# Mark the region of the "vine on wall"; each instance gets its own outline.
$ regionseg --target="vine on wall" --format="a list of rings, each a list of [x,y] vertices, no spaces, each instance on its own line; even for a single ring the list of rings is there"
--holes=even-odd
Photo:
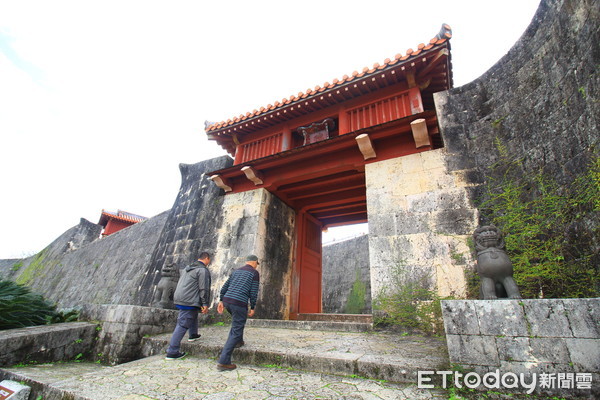
[[[574,176],[569,185],[559,185],[556,180],[541,172],[534,174],[524,173],[520,161],[512,158],[504,145],[497,139],[496,144],[500,157],[498,162],[490,169],[484,194],[479,207],[486,222],[496,225],[505,235],[506,250],[513,263],[515,279],[524,298],[562,298],[595,297],[600,294],[600,253],[600,229],[598,224],[600,217],[600,157],[592,149],[589,153],[589,161],[587,170]]]

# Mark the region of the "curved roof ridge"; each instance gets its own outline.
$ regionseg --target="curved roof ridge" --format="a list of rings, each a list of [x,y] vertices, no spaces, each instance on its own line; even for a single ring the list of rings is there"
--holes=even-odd
[[[376,62],[372,67],[365,66],[360,73],[355,70],[350,76],[345,75],[340,79],[336,78],[332,80],[333,84],[328,81],[321,85],[317,85],[313,88],[309,88],[304,92],[300,92],[295,95],[292,95],[275,102],[274,105],[270,104],[266,107],[261,107],[250,112],[218,122],[211,122],[205,121],[205,132],[213,131],[249,118],[255,117],[284,106],[303,99],[309,96],[344,84],[353,80],[373,73],[378,70],[382,70],[401,61],[405,61],[410,58],[418,56],[419,54],[447,41],[452,38],[452,32],[451,27],[444,22],[439,32],[427,44],[421,43],[417,46],[417,50],[410,48],[406,50],[405,55],[395,54],[394,59],[386,58],[382,64]]]

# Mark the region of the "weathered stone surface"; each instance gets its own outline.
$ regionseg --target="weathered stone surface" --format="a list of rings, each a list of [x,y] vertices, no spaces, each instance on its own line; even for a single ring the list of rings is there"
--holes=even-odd
[[[442,304],[444,322],[444,326],[446,334],[454,334],[459,335],[463,334],[472,335],[480,335],[479,322],[476,309],[472,301],[456,301],[444,301]]]
[[[322,264],[322,290],[323,312],[328,313],[347,313],[347,304],[354,284],[358,281],[365,286],[364,303],[364,309],[357,313],[371,313],[371,299],[370,282],[368,236],[364,235],[357,238],[338,243],[331,244],[323,247]]]
[[[600,299],[548,299],[498,300],[442,301],[442,310],[446,326],[448,350],[451,362],[456,362],[467,368],[476,367],[475,371],[482,371],[478,366],[485,366],[489,369],[498,367],[504,373],[509,372],[522,373],[529,377],[533,374],[557,374],[590,373],[594,381],[600,374],[600,334],[588,339],[582,335],[589,335],[591,331],[587,323],[569,323],[577,315],[589,315],[589,311],[600,308]],[[471,315],[463,315],[465,308],[464,303],[471,303],[470,308],[474,309],[481,329],[479,334],[473,330],[463,329],[473,319]],[[559,393],[567,398],[572,394],[555,386],[553,391],[549,391],[553,396]],[[564,310],[568,308],[572,318],[566,319]],[[598,387],[594,386],[590,398],[598,393]],[[587,396],[590,391],[581,390],[576,393]],[[547,393],[539,386],[536,393]],[[518,321],[514,316],[519,314]],[[487,359],[484,354],[490,355]],[[493,326],[496,321],[498,326]],[[456,334],[449,332],[461,332]]]
[[[596,338],[600,337],[600,307],[598,307],[598,299],[562,299],[563,304],[568,321],[574,336],[584,338]]]
[[[448,346],[450,361],[451,363],[470,364],[493,366],[499,366],[500,364],[497,348],[493,337],[473,335],[447,335],[446,338]]]
[[[217,229],[223,217],[223,191],[216,186],[209,178],[207,173],[230,166],[232,162],[231,158],[224,156],[192,164],[179,164],[182,180],[178,195],[172,207],[169,211],[163,229],[158,232],[159,236],[155,247],[152,252],[150,260],[145,269],[141,271],[144,275],[136,291],[134,304],[150,305],[153,299],[163,266],[172,264],[181,269],[190,263],[196,260],[200,252],[207,251],[214,254],[213,265],[220,261],[216,253],[217,243]],[[213,301],[215,295],[213,286]],[[214,268],[209,267],[212,273]]]
[[[216,254],[212,269],[216,272],[213,276],[213,289],[217,294],[233,269],[243,266],[245,258],[249,253],[259,256],[260,264],[258,270],[261,276],[261,280],[256,311],[256,318],[284,319],[289,311],[289,285],[293,258],[292,254],[295,222],[295,212],[275,196],[263,188],[245,192],[225,195],[223,206],[223,218],[217,229]]]
[[[593,339],[565,339],[568,350],[573,364],[577,372],[600,372],[600,338],[595,338]]]
[[[141,350],[142,338],[163,333],[170,332],[174,329],[177,318],[178,312],[174,310],[127,305],[86,305],[81,311],[81,319],[100,321],[101,327],[94,345],[94,356],[104,362],[116,364],[138,359],[142,357]],[[205,320],[206,316],[202,315],[201,320]]]
[[[495,335],[512,336],[527,336],[529,335],[524,313],[520,304],[514,301],[500,300],[482,300],[477,303],[476,308],[480,325],[481,334],[495,336]]]
[[[46,248],[35,256],[23,260],[23,265],[10,279],[29,286],[35,291],[51,301],[56,302],[59,308],[77,308],[86,303],[132,303],[143,274],[144,268],[149,262],[158,237],[166,218],[166,214],[162,214],[122,230],[102,239],[98,239],[102,227],[82,219],[79,225],[67,231]],[[78,237],[97,238],[85,245],[83,239],[73,240]],[[68,250],[70,242],[76,243],[77,250]]]
[[[581,172],[586,170],[594,149],[598,144],[600,81],[597,66],[600,60],[597,44],[600,40],[600,9],[595,2],[588,0],[547,0],[542,2],[529,27],[509,52],[481,77],[466,85],[434,94],[434,98],[449,173],[470,171],[471,181],[479,185],[482,177],[495,177],[489,168],[500,159],[496,144],[501,142],[512,159],[521,160],[522,170],[518,174],[534,174],[542,171],[555,178],[563,187],[568,187]],[[587,217],[590,224],[582,229],[577,237],[571,238],[576,246],[589,249],[588,254],[594,254],[591,265],[600,265],[599,243],[593,231],[598,224],[597,215],[589,213]],[[586,237],[596,238],[588,241],[579,241]]]
[[[7,330],[0,335],[0,365],[4,366],[29,362],[53,362],[74,359],[79,354],[89,356],[93,346],[97,324],[84,322],[75,323],[65,323]]]
[[[378,296],[398,266],[427,274],[432,278],[440,295],[463,297],[466,291],[464,269],[472,260],[466,241],[478,221],[476,209],[471,205],[466,183],[456,179],[446,167],[446,154],[444,150],[434,150],[403,157],[367,164],[366,170],[367,203],[369,218],[369,252],[371,271],[371,287],[374,298]]]
[[[530,327],[530,335],[542,337],[571,337],[573,336],[562,301],[546,300],[541,300],[537,301],[526,301],[522,302],[527,318],[528,323]]]

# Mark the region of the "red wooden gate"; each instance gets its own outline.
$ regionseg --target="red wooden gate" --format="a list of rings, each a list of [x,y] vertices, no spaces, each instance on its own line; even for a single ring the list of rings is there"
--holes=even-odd
[[[298,238],[298,248],[299,276],[300,280],[298,306],[299,304],[299,313],[322,313],[322,295],[321,290],[322,268],[322,245],[321,240],[322,230],[322,226],[320,222],[305,212],[301,212],[298,216],[299,225]]]

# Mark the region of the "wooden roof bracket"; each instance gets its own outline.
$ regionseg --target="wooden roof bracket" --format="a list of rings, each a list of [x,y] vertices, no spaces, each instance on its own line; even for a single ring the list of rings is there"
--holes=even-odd
[[[431,143],[427,127],[426,120],[421,118],[415,120],[410,123],[413,136],[417,148],[427,146],[431,146]]]
[[[240,170],[243,171],[247,178],[251,181],[256,185],[261,185],[264,183],[262,174],[261,173],[250,166],[245,166]]]
[[[210,179],[218,186],[218,187],[222,189],[226,192],[231,192],[232,190],[232,186],[228,184],[228,181],[224,178],[219,175],[214,175],[209,178]]]
[[[355,139],[362,154],[365,160],[377,157],[372,143],[368,134],[364,133],[359,135]]]
[[[437,54],[434,55],[432,59],[423,70],[420,71],[417,76],[419,78],[423,77],[436,67],[444,58],[444,56],[448,57],[449,53],[449,52],[447,48],[443,48],[438,51]]]

